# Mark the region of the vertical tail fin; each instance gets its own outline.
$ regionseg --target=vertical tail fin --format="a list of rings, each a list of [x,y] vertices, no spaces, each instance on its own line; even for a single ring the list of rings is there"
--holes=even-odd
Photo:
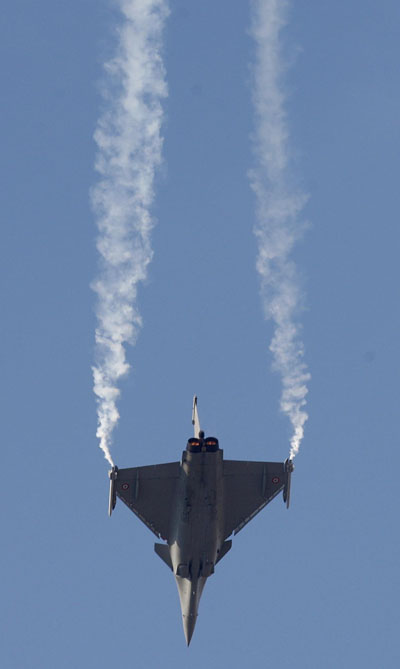
[[[194,436],[195,438],[199,438],[199,434],[201,430],[200,425],[198,412],[197,405],[197,398],[196,394],[193,398],[192,417],[192,424],[194,427]]]

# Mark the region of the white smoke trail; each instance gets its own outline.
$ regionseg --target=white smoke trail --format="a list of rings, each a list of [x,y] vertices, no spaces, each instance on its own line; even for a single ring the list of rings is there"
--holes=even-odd
[[[258,242],[257,269],[260,275],[263,305],[265,318],[273,320],[275,328],[270,348],[274,357],[273,367],[282,376],[281,410],[287,414],[293,426],[290,454],[291,459],[297,454],[304,431],[304,425],[308,417],[304,409],[306,403],[307,383],[310,377],[303,359],[303,346],[299,335],[300,327],[296,320],[301,298],[296,268],[290,256],[293,245],[301,235],[304,227],[298,222],[298,216],[307,199],[306,195],[292,187],[288,166],[288,130],[284,106],[285,98],[282,88],[283,65],[280,50],[280,32],[286,23],[288,6],[287,0],[252,0],[252,34],[256,48],[253,70],[253,99],[255,114],[255,127],[253,146],[257,165],[250,173],[250,183],[256,195],[257,223],[255,232]]]
[[[116,403],[120,392],[117,386],[118,380],[129,371],[124,344],[134,342],[142,322],[136,304],[138,283],[145,279],[148,265],[152,257],[150,234],[153,222],[149,211],[154,198],[154,171],[161,161],[162,139],[161,135],[162,113],[161,101],[167,94],[164,68],[161,56],[162,32],[168,12],[168,0],[118,0],[124,20],[118,31],[119,40],[114,58],[105,65],[108,76],[105,92],[106,109],[98,122],[95,137],[98,149],[95,167],[101,178],[91,194],[99,232],[97,247],[101,257],[100,275],[92,286],[97,294],[96,364],[93,368],[94,391],[97,396],[98,412],[97,437],[107,460],[113,465],[110,449],[112,432],[119,418]]]

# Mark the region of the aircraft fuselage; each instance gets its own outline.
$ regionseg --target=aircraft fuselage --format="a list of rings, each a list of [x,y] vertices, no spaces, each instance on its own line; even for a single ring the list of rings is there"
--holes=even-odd
[[[188,644],[192,635],[196,621],[199,602],[207,577],[213,573],[223,541],[223,484],[223,450],[212,452],[192,453],[188,451],[183,451],[181,473],[176,499],[176,507],[170,542],[170,555],[180,597],[185,635]]]
[[[170,542],[171,559],[174,567],[174,573],[180,576],[195,578],[199,576],[208,577],[212,573],[217,557],[217,551],[223,542],[222,531],[223,490],[222,483],[223,471],[222,467],[223,451],[219,450],[213,453],[206,452],[200,453],[183,452],[180,481],[178,486],[175,515]]]

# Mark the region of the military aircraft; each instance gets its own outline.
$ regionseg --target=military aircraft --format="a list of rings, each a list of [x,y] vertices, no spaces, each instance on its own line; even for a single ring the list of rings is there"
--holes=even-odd
[[[191,640],[197,619],[199,603],[207,578],[214,573],[215,565],[225,556],[232,546],[231,534],[236,534],[265,506],[283,490],[283,500],[289,507],[291,474],[294,468],[292,461],[288,459],[283,463],[225,460],[216,437],[206,437],[200,428],[196,395],[193,401],[192,422],[194,426],[194,437],[189,439],[180,462],[176,462],[123,469],[113,466],[109,473],[110,481],[109,516],[113,510],[118,496],[156,536],[167,543],[154,543],[155,551],[174,574],[179,592],[185,638],[188,646]]]

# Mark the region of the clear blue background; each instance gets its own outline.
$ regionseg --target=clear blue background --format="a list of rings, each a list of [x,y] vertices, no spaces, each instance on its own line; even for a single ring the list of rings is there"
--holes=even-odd
[[[186,649],[174,579],[153,551],[154,536],[120,503],[111,521],[107,516],[107,467],[95,439],[96,416],[91,374],[95,322],[94,297],[88,286],[97,273],[96,233],[87,193],[95,181],[93,132],[99,115],[102,63],[112,55],[117,14],[108,0],[7,1],[0,30],[2,90],[1,123],[1,440],[2,444],[1,663],[6,669],[133,666],[140,667],[180,667],[391,668],[400,666],[398,634],[399,562],[398,508],[399,382],[399,48],[400,8],[397,0],[295,1],[284,37],[286,58],[293,64],[286,78],[294,172],[311,197],[304,214],[312,227],[294,252],[307,296],[302,318],[306,357],[312,374],[306,435],[296,463],[290,512],[278,498],[235,538],[233,548],[207,583],[192,644]],[[178,460],[190,431],[191,395],[198,392],[201,422],[208,433],[218,436],[227,458],[283,460],[288,454],[289,422],[279,413],[280,379],[270,371],[271,325],[263,322],[255,268],[254,201],[245,175],[252,162],[249,138],[252,127],[249,65],[252,53],[248,2],[227,0],[173,1],[164,44],[170,96],[166,104],[164,166],[157,179],[155,257],[139,298],[144,327],[136,347],[128,351],[133,373],[122,383],[121,418],[112,452],[118,465],[127,466]]]

